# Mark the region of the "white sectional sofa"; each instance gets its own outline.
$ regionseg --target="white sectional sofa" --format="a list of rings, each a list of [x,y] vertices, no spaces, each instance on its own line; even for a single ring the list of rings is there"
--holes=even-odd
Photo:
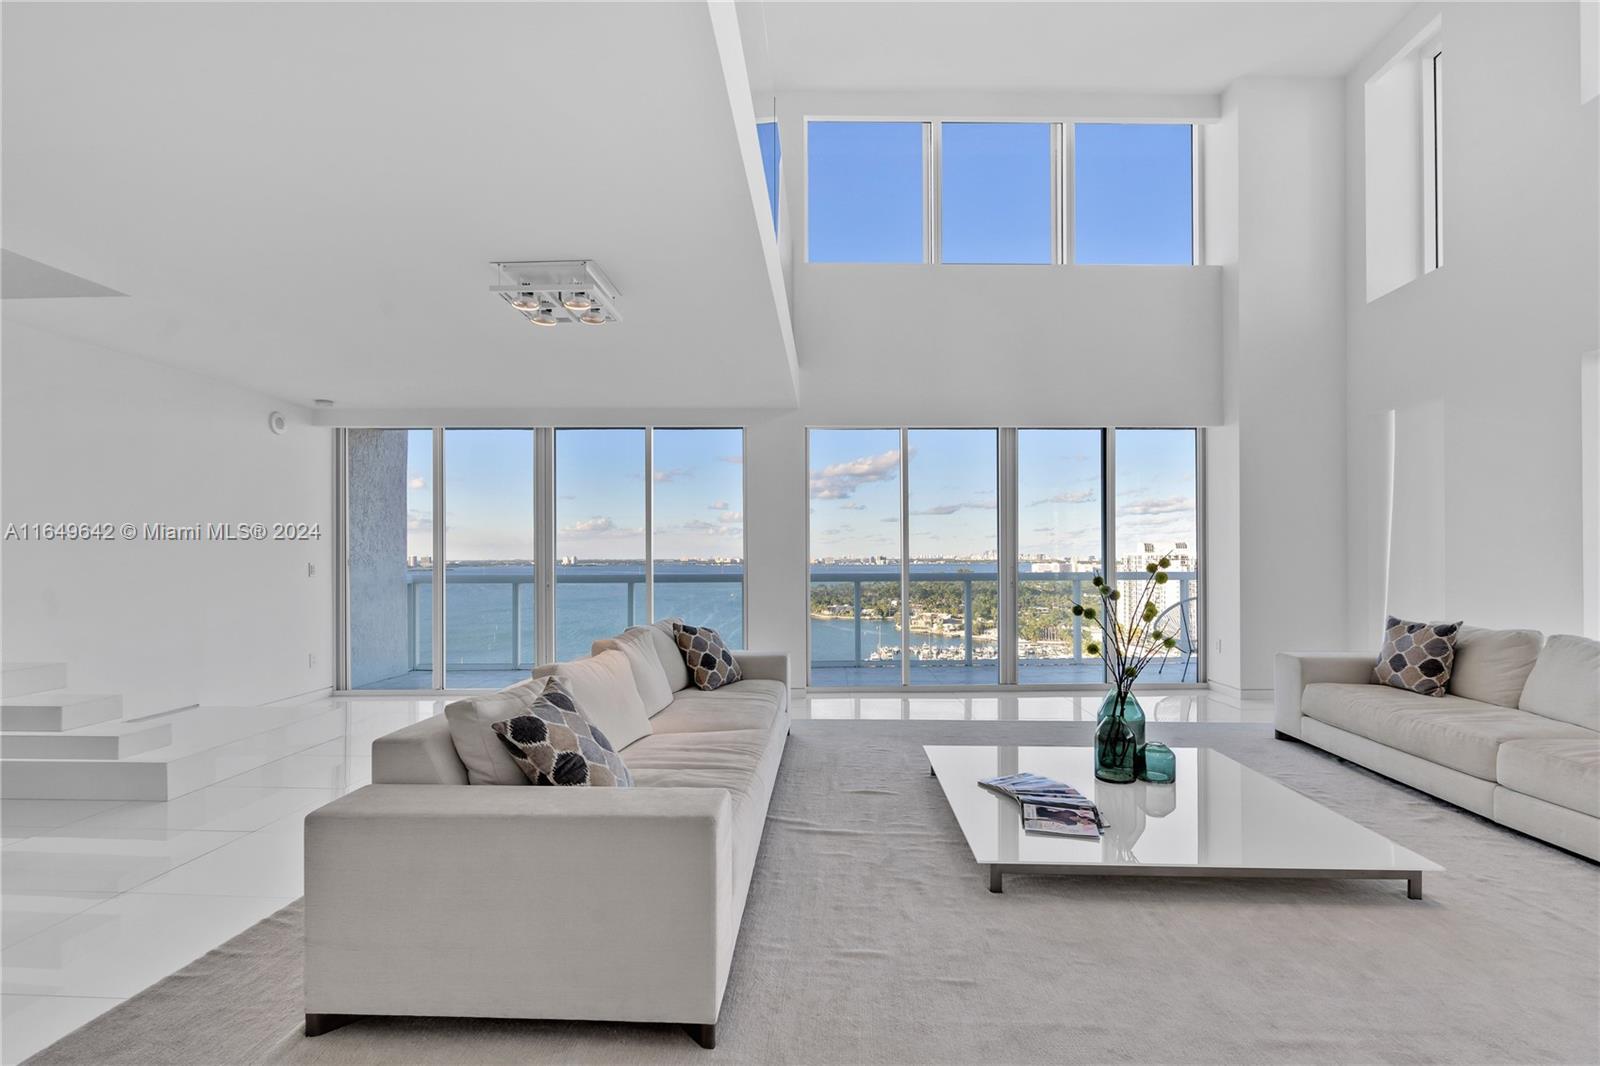
[[[306,817],[305,1002],[307,1036],[318,1035],[361,1016],[390,1015],[639,1021],[682,1023],[703,1046],[711,1046],[768,807],[790,724],[787,657],[739,651],[743,680],[708,693],[688,686],[681,658],[659,661],[661,698],[671,687],[670,703],[649,719],[651,733],[621,749],[634,788],[472,786],[443,715],[380,738],[373,745],[373,782]],[[655,640],[660,656],[678,655],[668,640]]]
[[[1574,636],[1543,637],[1532,630],[1492,630],[1463,626],[1457,642],[1455,667],[1445,697],[1432,697],[1374,683],[1374,653],[1281,653],[1276,657],[1275,726],[1278,738],[1303,741],[1512,828],[1595,860],[1600,860],[1600,642]]]

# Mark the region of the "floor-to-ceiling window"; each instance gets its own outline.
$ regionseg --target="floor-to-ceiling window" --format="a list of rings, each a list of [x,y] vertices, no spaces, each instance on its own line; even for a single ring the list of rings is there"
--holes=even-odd
[[[528,429],[449,429],[444,432],[445,685],[449,688],[499,688],[527,677],[536,660],[535,576],[536,571],[534,430]]]
[[[901,431],[897,429],[814,429],[809,432],[809,607],[811,684],[823,685],[898,685],[901,678],[901,513]]]
[[[654,429],[652,436],[652,503],[654,616],[660,618],[680,617],[693,624],[708,625],[718,630],[730,648],[744,647],[744,492],[743,431],[736,428]]]
[[[347,505],[346,564],[348,632],[347,669],[350,688],[395,689],[432,687],[433,459],[432,432],[424,429],[360,429],[348,431],[345,467]]]
[[[1115,436],[1115,503],[1116,557],[1119,580],[1124,588],[1139,588],[1145,579],[1147,564],[1169,558],[1168,581],[1153,590],[1153,601],[1160,612],[1156,624],[1176,638],[1177,648],[1155,666],[1153,681],[1197,680],[1196,658],[1199,652],[1199,579],[1197,482],[1198,440],[1194,429],[1117,429]]]
[[[1016,674],[1019,684],[1089,683],[1101,681],[1104,666],[1098,656],[1086,655],[1083,619],[1072,614],[1072,602],[1084,600],[1084,590],[1103,565],[1104,522],[1102,486],[1102,431],[1097,429],[1019,429],[1016,434],[1017,528]]]
[[[588,655],[593,642],[650,618],[646,598],[646,431],[642,429],[558,429],[555,434],[556,550],[556,660],[568,660]]]
[[[913,684],[994,684],[998,682],[998,530],[997,431],[990,429],[912,429],[907,432],[907,473],[909,592],[908,680]]]
[[[1169,580],[1155,591],[1163,628],[1177,643],[1145,683],[1199,681],[1198,431],[1190,429],[864,429],[818,428],[809,431],[810,685],[868,687],[911,685],[1062,685],[1103,683],[1104,665],[1085,647],[1100,634],[1071,608],[1090,597],[1093,579],[1113,557],[1119,582],[1143,580],[1146,564],[1170,557]],[[1106,551],[1111,527],[1117,551]]]
[[[372,690],[499,688],[526,678],[536,663],[587,656],[594,641],[656,618],[675,617],[717,628],[734,648],[744,645],[744,433],[740,428],[453,428],[345,430],[343,489],[346,499],[342,687]]]

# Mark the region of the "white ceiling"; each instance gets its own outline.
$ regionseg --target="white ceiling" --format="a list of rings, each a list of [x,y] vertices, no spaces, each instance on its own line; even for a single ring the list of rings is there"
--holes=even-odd
[[[735,122],[706,4],[518,4],[5,4],[3,8],[3,202],[6,249],[127,293],[128,299],[7,299],[5,316],[304,402],[330,396],[343,407],[788,406],[796,399],[761,227],[739,139],[755,133]],[[539,330],[490,293],[492,259],[595,258],[621,290],[622,324]]]
[[[1175,3],[999,2],[825,3],[742,0],[741,21],[752,82],[757,91],[810,90],[912,91],[917,90],[1060,91],[1124,93],[1216,93],[1236,78],[1252,75],[1330,76],[1345,73],[1383,33],[1396,24],[1412,4],[1347,2]]]

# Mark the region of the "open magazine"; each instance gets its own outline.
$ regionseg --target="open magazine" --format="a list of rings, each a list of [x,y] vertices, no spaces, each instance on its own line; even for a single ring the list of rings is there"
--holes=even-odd
[[[1106,825],[1095,804],[1069,785],[1036,774],[1020,773],[979,780],[980,786],[1017,801],[1020,805],[1024,830],[1097,839]]]

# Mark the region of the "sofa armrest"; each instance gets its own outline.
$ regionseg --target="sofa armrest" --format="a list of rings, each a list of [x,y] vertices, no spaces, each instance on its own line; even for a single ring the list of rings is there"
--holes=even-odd
[[[1275,657],[1275,730],[1297,738],[1301,736],[1301,698],[1305,686],[1317,683],[1371,683],[1376,656],[1369,652],[1280,652]]]
[[[783,682],[787,687],[789,683],[788,654],[781,652],[761,652],[740,650],[733,652],[744,678],[754,680],[773,680]]]
[[[711,788],[558,788],[370,784],[309,814],[305,823],[305,997],[307,1013],[557,1018],[715,1023],[740,921],[734,909],[731,800],[727,790]]]

